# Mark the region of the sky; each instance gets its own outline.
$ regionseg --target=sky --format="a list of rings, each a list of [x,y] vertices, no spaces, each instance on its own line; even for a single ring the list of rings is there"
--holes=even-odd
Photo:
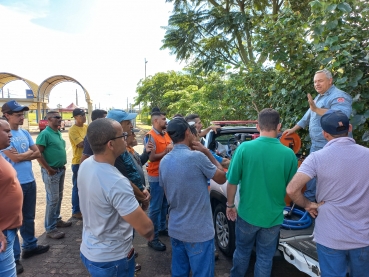
[[[75,79],[88,91],[93,102],[93,108],[125,108],[132,103],[135,96],[138,82],[145,77],[145,58],[147,76],[153,75],[158,72],[164,72],[171,70],[179,71],[184,67],[184,63],[176,62],[175,56],[169,54],[169,50],[160,50],[165,31],[161,26],[167,26],[169,16],[173,5],[162,0],[0,0],[0,24],[1,28],[0,57],[0,72],[11,73],[34,82],[39,85],[47,78],[56,75],[66,75]],[[53,108],[60,104],[64,107],[75,101],[77,93],[79,106],[87,106],[82,88],[74,83],[65,82],[58,85],[51,91],[49,107]],[[10,82],[4,89],[4,96],[17,97],[23,96],[27,87],[23,81]]]

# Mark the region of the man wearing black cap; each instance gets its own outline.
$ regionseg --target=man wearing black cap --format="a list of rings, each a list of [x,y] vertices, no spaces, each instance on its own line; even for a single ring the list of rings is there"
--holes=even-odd
[[[27,131],[19,127],[23,125],[24,119],[24,112],[29,110],[28,106],[23,106],[12,100],[5,103],[2,107],[2,113],[10,125],[12,136],[10,148],[6,149],[2,152],[3,157],[11,163],[13,167],[17,172],[17,177],[21,185],[23,193],[23,204],[22,208],[23,220],[20,231],[23,241],[22,247],[23,251],[22,256],[23,259],[31,257],[35,255],[49,251],[49,245],[38,245],[35,235],[35,221],[36,197],[37,191],[36,184],[32,168],[32,163],[31,161],[40,157],[40,153],[28,131]],[[14,256],[17,267],[17,273],[19,274],[23,271],[23,267],[20,262],[21,247],[20,246],[18,235],[16,235],[14,243]]]
[[[79,205],[79,199],[77,183],[77,177],[84,144],[84,139],[86,135],[87,131],[87,125],[85,124],[86,120],[86,113],[83,109],[79,108],[75,108],[73,111],[73,117],[75,120],[75,124],[68,130],[69,138],[73,151],[73,155],[71,168],[73,173],[72,178],[73,187],[72,190],[72,217],[78,219],[82,219],[82,216]]]
[[[315,218],[314,238],[316,242],[320,268],[322,276],[346,276],[347,267],[350,267],[350,276],[368,276],[369,268],[369,222],[368,218],[369,202],[369,180],[368,176],[369,160],[369,149],[356,144],[348,135],[352,128],[348,118],[342,111],[329,110],[320,119],[324,137],[328,142],[321,150],[310,154],[301,165],[296,174],[287,187],[287,193],[296,204],[303,207]],[[317,178],[316,198],[318,203],[310,201],[300,192],[304,185],[313,178]]]
[[[169,215],[168,232],[171,239],[172,251],[172,276],[189,276],[191,269],[193,276],[214,276],[214,231],[211,207],[208,190],[207,179],[213,179],[218,183],[223,184],[226,180],[224,171],[221,165],[217,162],[208,149],[203,146],[195,137],[191,132],[189,124],[182,118],[175,118],[170,121],[167,127],[167,131],[174,144],[173,150],[164,156],[161,160],[159,170],[159,184],[163,187],[169,206]]]
[[[36,144],[41,154],[41,157],[37,159],[41,166],[41,172],[43,181],[45,185],[47,204],[46,202],[45,221],[46,236],[53,239],[59,239],[64,237],[65,233],[56,228],[70,227],[72,222],[67,222],[62,220],[60,214],[61,204],[63,196],[65,173],[65,165],[67,162],[67,157],[65,147],[66,146],[59,129],[62,119],[58,111],[49,111],[46,116],[48,121],[48,125],[43,132],[40,133],[36,140]]]

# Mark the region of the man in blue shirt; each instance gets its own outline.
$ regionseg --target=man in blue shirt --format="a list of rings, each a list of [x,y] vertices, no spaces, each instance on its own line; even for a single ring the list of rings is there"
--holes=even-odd
[[[28,111],[30,108],[20,105],[15,101],[13,100],[6,103],[2,106],[2,112],[7,120],[11,128],[12,137],[10,147],[3,151],[2,154],[5,159],[9,161],[17,172],[17,176],[21,185],[23,193],[23,204],[22,208],[23,220],[22,225],[20,228],[20,233],[23,239],[22,249],[23,248],[22,258],[25,259],[35,255],[47,252],[49,249],[49,245],[38,245],[35,236],[35,222],[36,196],[37,192],[35,180],[32,170],[32,164],[31,160],[36,159],[40,157],[40,153],[28,131],[18,128],[23,125],[24,117],[24,111]],[[17,268],[17,274],[23,272],[23,267],[19,261],[21,252],[19,239],[16,235],[13,250],[14,248],[14,256]]]
[[[345,92],[337,88],[333,84],[333,80],[331,72],[326,69],[316,71],[314,78],[314,89],[318,92],[318,96],[314,100],[310,94],[307,95],[310,107],[303,117],[293,128],[285,130],[283,134],[291,134],[302,128],[309,126],[309,133],[311,140],[311,144],[310,153],[320,150],[325,146],[327,142],[322,133],[322,128],[320,122],[320,118],[329,110],[341,110],[349,119],[352,111],[352,97]],[[311,201],[315,201],[316,179],[313,179],[306,184],[307,188],[304,195]]]

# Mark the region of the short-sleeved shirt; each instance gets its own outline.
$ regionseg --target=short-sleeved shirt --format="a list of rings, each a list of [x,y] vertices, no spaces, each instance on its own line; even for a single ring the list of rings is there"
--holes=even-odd
[[[132,247],[133,233],[133,227],[121,217],[131,214],[140,206],[134,196],[133,190],[127,178],[122,175],[115,167],[109,164],[96,162],[92,156],[80,165],[77,182],[80,196],[80,206],[83,217],[83,226],[82,241],[80,249],[84,256],[88,259],[95,262],[107,262],[114,261],[126,258]]]
[[[283,209],[285,205],[284,197],[285,198],[287,185],[297,171],[297,159],[293,151],[289,148],[283,145],[278,139],[262,136],[257,139],[242,143],[236,150],[233,156],[227,174],[228,184],[239,185],[240,201],[238,207],[238,215],[248,223],[266,229],[283,223]]]
[[[86,135],[84,139],[83,155],[90,156],[94,155],[89,142],[88,143],[88,139]]]
[[[345,250],[365,247],[369,246],[369,177],[368,173],[369,165],[369,149],[359,145],[351,138],[347,137],[332,139],[327,143],[323,149],[310,154],[303,162],[298,171],[312,178],[316,177],[317,181],[316,186],[316,198],[318,202],[325,201],[318,209],[318,215],[315,222],[314,235],[314,240],[320,244],[333,249]]]
[[[78,144],[84,141],[84,139],[87,133],[87,129],[88,127],[85,123],[82,127],[76,126],[78,125],[73,125],[69,130],[68,132],[70,141],[72,146],[73,152],[72,164],[79,164],[82,156],[83,148],[81,147],[77,147]]]
[[[15,148],[19,154],[24,153],[28,151],[30,147],[34,145],[34,142],[28,131],[21,129],[17,130],[11,130],[12,136],[11,141],[11,145],[6,149]],[[13,167],[17,172],[17,177],[20,183],[20,184],[24,184],[35,181],[34,176],[32,169],[32,162],[30,161],[13,162],[10,158],[7,157],[5,153],[2,152],[3,157],[10,163],[11,163]]]
[[[65,146],[66,146],[65,142],[62,137],[60,131],[55,131],[48,126],[37,136],[36,143],[37,144],[45,147],[44,151],[42,154],[46,161],[49,166],[54,167],[63,167],[67,163]]]
[[[131,156],[128,152],[127,150],[117,158],[114,165],[121,173],[122,174],[126,177],[142,191],[145,188],[144,183],[142,183],[140,174]]]
[[[15,170],[9,162],[7,161],[0,155],[0,231],[17,228],[22,225],[22,214],[23,194],[22,189],[18,180],[16,176],[17,174]]]
[[[164,189],[169,206],[169,219],[168,228],[169,236],[182,241],[189,242],[204,242],[214,238],[214,230],[210,200],[208,189],[207,180],[213,178],[217,169],[204,154],[198,151],[191,151],[189,147],[183,144],[175,144],[173,149],[161,159],[159,170],[159,183]]]
[[[339,110],[346,114],[350,118],[352,110],[352,97],[348,94],[332,85],[324,94],[316,96],[314,100],[317,107],[325,109]],[[324,146],[327,142],[322,133],[322,129],[320,124],[320,120],[321,116],[314,112],[309,109],[308,110],[303,117],[303,118],[296,124],[302,128],[309,126],[309,132],[312,142],[315,146],[320,148]]]

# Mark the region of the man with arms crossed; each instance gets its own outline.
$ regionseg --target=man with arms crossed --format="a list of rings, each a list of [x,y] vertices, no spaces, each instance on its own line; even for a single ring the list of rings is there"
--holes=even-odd
[[[133,228],[141,235],[150,241],[154,235],[153,224],[139,205],[134,195],[133,190],[128,179],[121,174],[114,166],[116,158],[126,150],[126,142],[127,134],[118,122],[112,119],[105,118],[93,121],[88,128],[87,134],[94,156],[84,161],[81,165],[78,176],[78,186],[81,197],[80,202],[81,211],[84,217],[81,249],[81,258],[89,273],[93,276],[125,276],[133,277],[135,270],[134,250],[132,246],[133,234]]]
[[[13,246],[17,231],[17,230],[22,224],[22,204],[23,198],[22,189],[16,176],[17,174],[14,168],[0,154],[0,276],[5,277],[16,277],[16,266],[14,258]],[[0,118],[0,150],[7,148],[10,144],[12,135],[9,123],[4,118]]]
[[[257,129],[260,133],[260,137],[254,140],[242,143],[237,149],[232,159],[227,175],[228,182],[227,189],[227,207],[226,211],[228,219],[236,221],[236,249],[233,256],[233,266],[231,270],[231,277],[245,276],[248,268],[250,256],[255,243],[256,245],[256,262],[254,272],[254,277],[271,276],[273,257],[276,250],[281,225],[283,221],[283,211],[285,204],[286,186],[296,172],[297,166],[297,159],[292,149],[286,147],[276,138],[281,126],[278,111],[268,108],[259,112]],[[237,188],[239,184],[240,202],[236,211],[234,200]]]
[[[222,184],[226,181],[224,169],[216,160],[207,148],[200,143],[191,132],[189,124],[182,118],[175,118],[170,121],[167,128],[167,131],[174,144],[174,148],[171,152],[164,156],[160,163],[159,176],[159,183],[163,188],[169,204],[169,220],[168,231],[171,239],[172,251],[172,276],[189,276],[191,270],[194,276],[206,276],[210,277],[214,276],[214,230],[211,207],[208,189],[207,180],[212,178],[218,183]]]
[[[305,128],[309,125],[309,133],[311,140],[310,154],[323,148],[327,141],[322,134],[322,129],[320,123],[320,118],[326,113],[328,109],[336,110],[340,110],[348,116],[346,117],[350,117],[352,109],[352,99],[350,95],[343,91],[338,89],[333,84],[333,78],[331,72],[326,69],[316,71],[314,78],[314,89],[318,92],[318,96],[314,100],[310,94],[307,95],[310,108],[308,110],[303,117],[293,128],[285,130],[283,134],[290,134],[295,132],[300,129]],[[315,201],[316,181],[317,180],[313,179],[306,185],[305,195],[310,201]]]
[[[308,156],[299,168],[297,173],[288,185],[287,192],[294,202],[308,211],[312,217],[316,218],[314,232],[314,239],[317,244],[317,250],[322,277],[345,277],[348,266],[350,270],[350,276],[368,276],[369,272],[369,180],[368,176],[369,160],[369,149],[356,144],[348,135],[352,128],[346,115],[340,111],[329,110],[322,117],[320,121],[323,131],[323,136],[328,142],[323,149]],[[304,185],[313,178],[317,178],[316,195],[317,203],[309,201],[301,192]]]
[[[24,111],[28,111],[30,108],[20,105],[15,101],[13,100],[6,103],[2,106],[2,111],[10,126],[12,135],[11,144],[10,148],[3,151],[4,158],[9,161],[17,172],[17,177],[21,185],[23,193],[23,205],[22,209],[23,221],[19,231],[23,239],[22,250],[23,248],[22,258],[24,259],[49,251],[49,245],[38,245],[35,235],[35,221],[36,199],[37,191],[36,184],[32,168],[32,160],[40,157],[40,153],[28,131],[24,130],[19,127],[23,125],[24,119]],[[19,260],[20,260],[21,249],[18,236],[17,234],[14,244],[14,256],[17,269],[17,274],[23,273],[23,267]]]
[[[73,222],[67,222],[62,220],[60,214],[61,204],[63,196],[65,173],[65,165],[67,162],[65,147],[65,143],[59,130],[62,119],[58,111],[49,111],[47,114],[48,126],[39,135],[36,140],[36,144],[41,154],[41,157],[37,159],[41,166],[41,172],[43,181],[45,185],[47,204],[46,202],[45,221],[46,236],[55,239],[59,239],[64,237],[65,233],[58,230],[57,227],[70,227]]]

